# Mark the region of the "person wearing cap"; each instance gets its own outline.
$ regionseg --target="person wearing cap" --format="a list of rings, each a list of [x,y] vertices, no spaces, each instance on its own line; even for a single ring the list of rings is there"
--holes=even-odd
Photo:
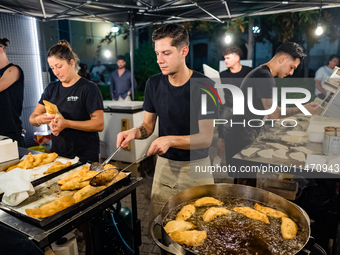
[[[335,67],[339,65],[339,57],[336,55],[331,55],[328,60],[328,64],[326,67],[326,65],[321,67],[316,71],[315,78],[315,95],[321,99],[324,99],[327,95],[328,90],[325,90],[322,86],[322,85],[326,79],[326,78],[331,76],[333,72]]]
[[[125,57],[121,55],[117,56],[117,63],[118,69],[114,70],[111,75],[110,80],[110,89],[112,100],[117,101],[131,101],[131,97],[130,96],[132,88],[131,79],[131,74],[130,70],[126,69],[125,66],[126,64]],[[135,88],[137,84],[135,78],[134,81],[134,86]]]

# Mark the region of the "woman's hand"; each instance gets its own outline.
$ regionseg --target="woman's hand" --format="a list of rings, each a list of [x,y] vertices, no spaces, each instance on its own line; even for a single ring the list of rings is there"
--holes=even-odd
[[[55,117],[55,115],[48,115],[45,113],[40,115],[39,115],[35,117],[35,120],[38,125],[46,124],[50,124],[51,122]]]
[[[67,120],[60,118],[56,118],[51,121],[50,129],[51,127],[51,132],[54,136],[58,136],[62,130],[63,131],[66,127],[67,129]]]

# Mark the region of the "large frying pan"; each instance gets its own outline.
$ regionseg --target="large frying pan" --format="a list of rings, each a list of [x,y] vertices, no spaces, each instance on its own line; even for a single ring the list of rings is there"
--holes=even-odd
[[[154,241],[161,249],[171,254],[182,255],[195,254],[185,249],[179,244],[171,239],[169,235],[165,231],[163,227],[163,221],[171,210],[181,204],[193,200],[198,199],[202,197],[209,196],[217,198],[237,198],[250,200],[264,203],[265,204],[271,204],[276,205],[276,208],[283,211],[296,221],[299,227],[303,228],[305,235],[303,236],[304,244],[300,250],[304,248],[310,237],[310,219],[306,212],[298,206],[291,202],[273,193],[261,189],[248,186],[231,184],[215,184],[211,185],[204,185],[191,188],[183,191],[171,197],[163,207],[161,214],[157,216],[151,225],[151,234]],[[154,229],[156,225],[160,225],[162,230],[162,239],[163,243],[159,242],[155,236]]]

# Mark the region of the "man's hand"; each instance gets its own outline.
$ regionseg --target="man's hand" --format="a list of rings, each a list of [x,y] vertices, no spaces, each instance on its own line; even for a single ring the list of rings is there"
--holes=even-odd
[[[165,136],[164,137],[160,137],[153,141],[147,153],[147,156],[156,155],[154,154],[161,155],[162,155],[166,153],[171,146],[171,141],[169,137]]]
[[[116,143],[117,149],[120,145],[123,148],[127,147],[129,142],[135,139],[136,138],[136,134],[137,130],[138,129],[134,128],[132,129],[118,133],[117,136],[117,141]]]
[[[61,132],[67,127],[67,120],[60,118],[56,118],[51,121],[50,129],[51,127],[51,132],[54,136],[58,136],[60,133]]]
[[[309,112],[313,115],[316,114],[317,108],[318,108],[318,104],[314,102],[310,102],[312,103],[305,104],[304,106],[308,111]]]

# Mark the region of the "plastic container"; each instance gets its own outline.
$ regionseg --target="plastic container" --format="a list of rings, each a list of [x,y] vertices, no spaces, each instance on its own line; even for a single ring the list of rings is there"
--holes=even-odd
[[[78,251],[77,240],[75,236],[72,232],[70,232],[55,242],[51,244],[51,247],[55,255],[78,255]]]
[[[34,139],[37,147],[38,146],[42,146],[45,148],[45,152],[49,153],[51,152],[52,144],[51,135],[51,131],[49,130],[47,131],[40,131],[34,132]]]
[[[41,152],[45,152],[45,147],[43,146],[31,146],[33,147],[29,147],[28,149]]]

